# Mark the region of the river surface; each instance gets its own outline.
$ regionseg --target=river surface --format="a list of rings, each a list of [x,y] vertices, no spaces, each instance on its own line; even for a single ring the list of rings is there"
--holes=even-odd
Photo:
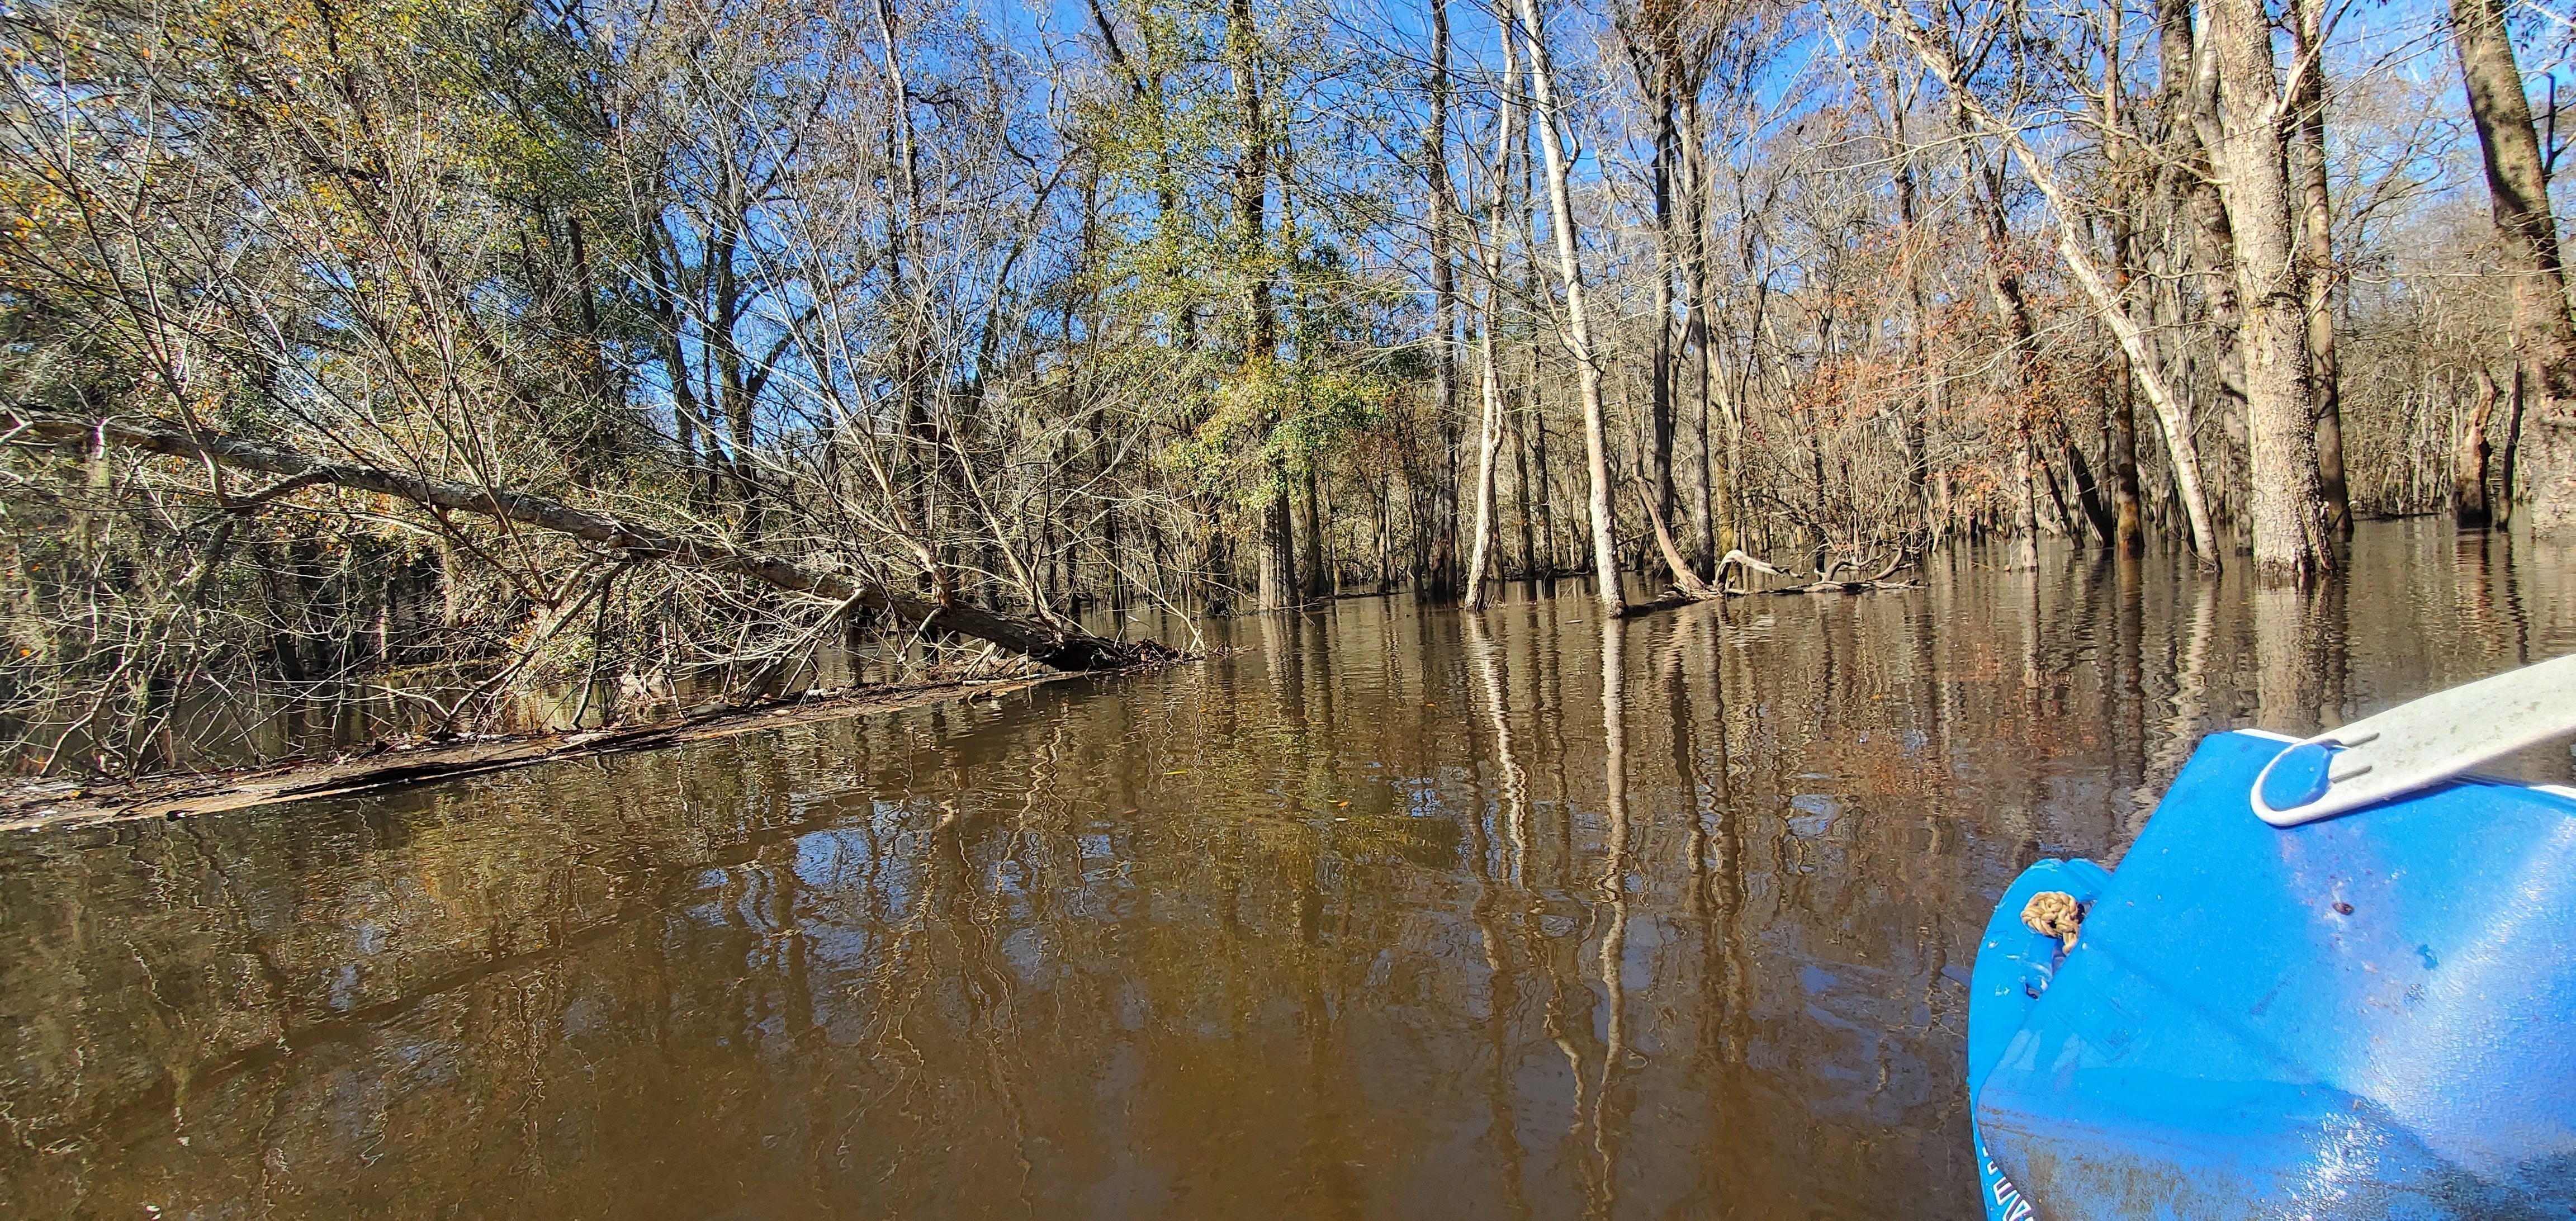
[[[0,839],[0,1213],[13,1217],[1969,1217],[1976,1213],[1962,1078],[1966,978],[1988,909],[2019,868],[2046,854],[2117,859],[2202,733],[2235,725],[2301,732],[2576,646],[2576,561],[2418,522],[2365,526],[2347,582],[2306,596],[2196,578],[2162,556],[2127,565],[2054,554],[2040,574],[1999,572],[1982,553],[1938,560],[1913,592],[1757,598],[1606,624],[1580,590],[1528,591],[1477,618],[1391,599],[1202,625],[1222,659],[1141,676],[1069,681],[1002,698],[232,815]],[[2565,781],[2565,746],[2526,752],[2504,770]]]

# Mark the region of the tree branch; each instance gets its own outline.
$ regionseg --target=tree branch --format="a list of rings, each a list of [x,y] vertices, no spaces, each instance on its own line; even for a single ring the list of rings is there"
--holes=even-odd
[[[242,438],[210,433],[192,434],[181,427],[148,418],[89,419],[23,407],[0,409],[0,427],[56,445],[83,445],[93,440],[168,456],[397,497],[430,508],[471,513],[545,529],[646,559],[747,578],[780,590],[832,602],[852,602],[926,626],[985,640],[1060,670],[1098,670],[1181,657],[1178,651],[1152,641],[1124,642],[955,604],[941,605],[895,594],[878,585],[807,569],[785,559],[714,540],[676,534],[529,493],[442,481],[378,467],[330,460]]]

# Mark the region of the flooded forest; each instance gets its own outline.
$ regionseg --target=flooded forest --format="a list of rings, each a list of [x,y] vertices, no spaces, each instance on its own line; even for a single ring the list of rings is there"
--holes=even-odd
[[[0,13],[10,92],[0,107],[0,629],[0,725],[20,772],[109,778],[221,765],[324,746],[631,722],[699,704],[1015,667],[1113,669],[1203,644],[1140,636],[1145,614],[1225,617],[1375,594],[1478,607],[1502,580],[1587,579],[1605,614],[1788,584],[1913,581],[1943,547],[1994,542],[2018,570],[2055,555],[2150,551],[2301,588],[2330,579],[2355,521],[2434,514],[2556,537],[2576,528],[2576,355],[2550,195],[2567,24],[2489,0],[2387,9],[2329,0],[1915,8],[1728,0],[1341,8],[1301,1],[786,4],[749,0],[251,6],[40,0]]]
[[[2092,0],[1934,6],[1907,0],[825,0],[13,0],[0,19],[0,850],[0,1212],[13,1216],[1976,1216],[1962,1059],[1968,970],[1995,896],[2043,855],[2117,860],[2203,734],[2238,726],[2304,734],[2576,647],[2576,336],[2554,215],[2575,21],[2545,4]],[[68,819],[45,803],[506,740],[539,744],[925,690],[939,698],[771,729],[243,809]],[[2569,781],[2564,744],[2516,755],[2507,773]]]

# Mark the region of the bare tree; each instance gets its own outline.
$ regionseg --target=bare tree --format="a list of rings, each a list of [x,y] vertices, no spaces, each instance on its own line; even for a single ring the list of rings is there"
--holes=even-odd
[[[1607,431],[1602,391],[1603,371],[1585,298],[1583,272],[1569,184],[1566,121],[1558,100],[1556,74],[1540,12],[1541,0],[1513,0],[1529,56],[1528,72],[1533,103],[1533,123],[1542,144],[1558,275],[1565,296],[1560,334],[1577,369],[1589,485],[1588,507],[1597,598],[1605,614],[1616,618],[1627,610],[1617,561]]]
[[[2337,352],[2334,302],[2338,277],[2334,254],[2332,209],[2326,135],[2326,67],[2323,53],[2330,28],[2326,0],[2292,0],[2290,15],[2296,57],[2292,71],[2293,151],[2299,197],[2303,289],[2320,486],[2329,532],[2348,538],[2353,527],[2348,482],[2344,469],[2340,366]]]
[[[2114,292],[2083,243],[2074,223],[2080,208],[2017,128],[2005,123],[1968,89],[1957,57],[1947,44],[1925,30],[1906,10],[1875,0],[1864,0],[1876,14],[1902,37],[1957,100],[1965,117],[2000,142],[2048,200],[2054,213],[2058,252],[2105,324],[2112,330],[2162,424],[2178,496],[2186,513],[2195,552],[2210,566],[2219,563],[2216,540],[2200,478],[2200,463],[2193,427],[2128,301]]]
[[[2288,176],[2283,97],[2272,47],[2270,22],[2259,0],[2209,0],[2206,9],[2220,82],[2225,174],[2221,190],[2235,242],[2236,286],[2244,315],[2246,394],[2251,436],[2249,504],[2257,575],[2267,582],[2305,582],[2336,566],[2323,532],[2305,295]]]
[[[1485,292],[1479,336],[1481,415],[1470,550],[1462,605],[1471,612],[1486,605],[1496,527],[1496,461],[1503,439],[1507,409],[1494,332],[1503,312],[1505,251],[1511,224],[1511,164],[1521,136],[1517,130],[1519,77],[1518,44],[1508,16],[1500,13],[1502,68],[1496,93],[1495,150],[1485,228],[1480,243],[1479,260]]]

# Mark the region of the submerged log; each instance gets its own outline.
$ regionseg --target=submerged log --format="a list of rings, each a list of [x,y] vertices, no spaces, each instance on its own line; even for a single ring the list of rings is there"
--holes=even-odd
[[[645,559],[747,578],[780,590],[832,602],[846,602],[891,614],[921,629],[949,631],[983,640],[1061,670],[1100,670],[1181,657],[1180,652],[1155,641],[1120,642],[1063,626],[995,614],[962,604],[916,599],[719,540],[681,535],[525,492],[448,482],[379,467],[327,459],[244,438],[190,430],[157,420],[130,417],[94,419],[20,407],[0,409],[0,426],[11,438],[81,446],[104,443],[168,456],[392,496],[431,508],[476,514],[550,530]]]

